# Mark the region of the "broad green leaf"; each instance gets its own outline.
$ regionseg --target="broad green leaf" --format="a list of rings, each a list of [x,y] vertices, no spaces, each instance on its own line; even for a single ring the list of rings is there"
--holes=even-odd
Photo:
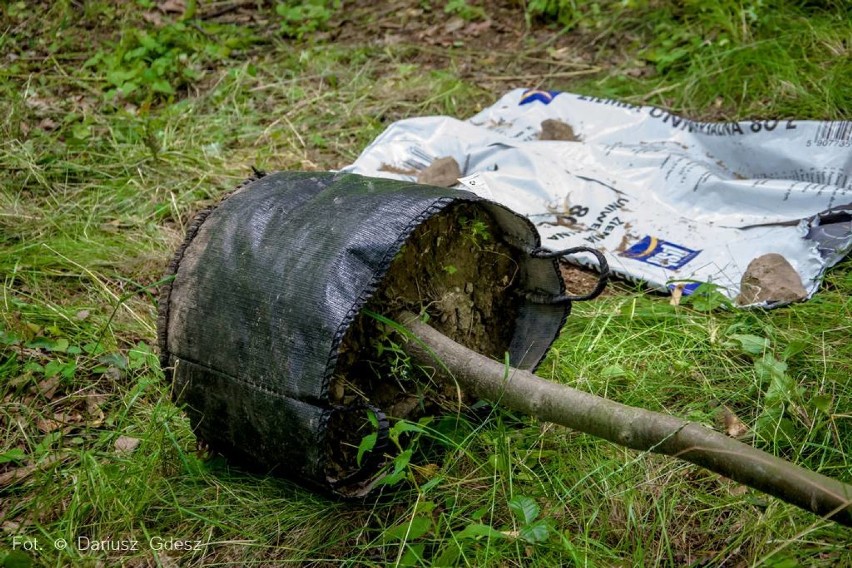
[[[398,565],[403,567],[412,566],[419,566],[423,565],[423,556],[425,549],[425,544],[419,543],[415,544],[406,544],[406,552],[400,560]]]
[[[377,439],[377,433],[374,432],[363,437],[358,447],[358,450],[356,460],[357,464],[360,468],[364,454],[372,450],[375,446]]]
[[[44,373],[45,367],[34,361],[29,361],[24,365],[23,370],[35,373]]]
[[[614,378],[623,377],[628,374],[623,367],[617,364],[613,364],[604,368],[601,372],[601,378]]]
[[[57,360],[52,360],[45,365],[44,370],[44,374],[46,378],[50,378],[60,373],[64,369],[65,363],[61,361]]]
[[[770,346],[770,342],[767,338],[749,334],[733,334],[728,337],[737,343],[738,343],[741,350],[747,354],[756,355],[760,355],[766,352]]]
[[[719,291],[720,287],[716,285],[708,283],[702,283],[693,293],[682,300],[682,305],[688,305],[699,311],[711,311],[721,307],[725,307],[730,308],[732,305],[731,301]]]
[[[144,47],[139,47],[128,51],[123,57],[123,61],[130,63],[136,60],[142,59],[147,55],[149,50]]]
[[[435,502],[427,500],[422,500],[417,503],[415,510],[415,514],[429,514],[433,512],[437,506]]]
[[[783,351],[781,359],[785,361],[807,349],[810,344],[809,342],[799,339],[795,339],[790,341]]]
[[[54,340],[46,337],[37,337],[32,340],[26,343],[26,347],[33,349],[52,349],[55,344]]]
[[[151,350],[151,348],[144,342],[139,342],[136,346],[128,351],[128,368],[133,369],[139,369],[148,366],[152,366],[156,364],[156,357]]]
[[[72,137],[77,140],[83,141],[88,139],[91,134],[91,130],[89,125],[82,123],[77,123],[72,129]]]
[[[449,567],[456,566],[459,557],[462,552],[457,543],[451,541],[438,555],[432,562],[432,566],[436,568]]]
[[[411,459],[413,453],[413,449],[407,449],[395,457],[393,461],[394,465],[394,471],[383,478],[379,481],[378,485],[394,485],[406,477],[407,473],[406,467]]]
[[[149,50],[156,51],[162,50],[163,46],[155,39],[149,35],[145,33],[138,34],[138,38],[140,45]]]
[[[546,541],[550,537],[552,530],[549,520],[545,519],[541,519],[533,523],[522,526],[519,532],[519,536],[521,539],[531,543],[538,543]]]
[[[98,360],[100,363],[113,366],[123,370],[127,368],[127,360],[122,354],[115,352],[99,356]]]
[[[25,452],[19,448],[12,448],[0,454],[0,464],[11,462],[22,462],[25,460],[26,456]]]
[[[432,519],[425,516],[416,516],[411,519],[408,519],[384,531],[381,538],[386,542],[398,540],[407,540],[405,541],[415,540],[423,536],[431,530],[432,526]]]
[[[153,91],[165,94],[174,94],[175,91],[171,84],[167,80],[163,79],[159,79],[151,82],[151,87]]]
[[[767,408],[756,420],[754,429],[759,436],[765,440],[775,443],[780,443],[790,444],[795,438],[795,427],[792,421],[786,417],[782,406]]]
[[[60,371],[61,376],[66,379],[72,379],[77,369],[77,365],[75,361],[70,361],[65,363]]]
[[[369,422],[374,428],[378,428],[379,426],[379,422],[376,413],[370,410],[367,410],[367,418]]]
[[[490,510],[490,508],[486,506],[483,506],[474,511],[471,515],[472,519],[477,521],[483,518]]]
[[[96,65],[102,61],[104,57],[104,53],[101,51],[97,51],[93,56],[86,60],[83,64],[83,68],[91,67]]]
[[[778,360],[771,354],[766,354],[761,358],[754,362],[755,371],[761,386],[771,383],[776,377],[784,377],[787,369],[787,364]]]
[[[399,420],[391,429],[391,436],[397,436],[401,434],[406,432],[410,432],[423,433],[425,430],[420,425],[409,422],[405,420]]]
[[[439,475],[420,485],[420,490],[423,494],[427,493],[434,488],[440,485],[445,479],[443,475]]]
[[[403,470],[408,464],[413,454],[413,449],[410,448],[405,450],[398,455],[394,459],[394,473],[397,473]]]
[[[817,395],[810,399],[811,404],[817,409],[826,414],[831,414],[831,404],[833,399],[831,395]]]
[[[12,550],[5,555],[2,559],[4,568],[29,568],[33,566],[33,561],[29,554],[21,550]]]
[[[768,405],[774,405],[792,400],[795,396],[796,392],[796,383],[792,378],[785,374],[781,373],[777,373],[772,375],[769,386],[766,391],[765,402]]]
[[[123,85],[124,85],[137,76],[138,72],[134,69],[116,69],[106,73],[106,78],[109,83],[117,87],[124,89]]]
[[[377,486],[384,485],[393,486],[400,482],[406,478],[406,473],[405,469],[400,471],[395,471],[383,477],[378,481]]]
[[[0,330],[0,344],[11,345],[15,345],[20,342],[20,338],[12,331]]]
[[[471,523],[461,531],[453,533],[456,539],[465,539],[467,538],[474,539],[481,537],[498,538],[506,538],[506,536],[492,527],[481,523]]]
[[[764,564],[769,568],[796,568],[802,565],[793,557],[784,555],[775,555]]]
[[[540,507],[532,498],[524,496],[517,496],[508,501],[508,506],[521,524],[525,525],[533,522],[538,516],[540,512]]]
[[[122,95],[126,96],[135,91],[140,87],[136,82],[128,81],[121,84],[119,88],[120,88]]]

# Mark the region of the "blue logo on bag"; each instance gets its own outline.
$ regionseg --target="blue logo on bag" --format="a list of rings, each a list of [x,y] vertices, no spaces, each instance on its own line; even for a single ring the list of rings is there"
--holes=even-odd
[[[694,250],[651,236],[647,236],[620,254],[620,256],[630,258],[671,270],[677,270],[695,258],[702,250]]]
[[[532,89],[528,89],[522,94],[519,106],[531,103],[537,101],[547,105],[561,92],[559,91],[552,91]]]

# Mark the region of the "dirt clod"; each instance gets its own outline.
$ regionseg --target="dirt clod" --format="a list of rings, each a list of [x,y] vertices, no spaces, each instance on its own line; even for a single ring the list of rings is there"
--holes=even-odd
[[[581,139],[574,131],[571,125],[557,119],[545,119],[541,124],[542,129],[539,136],[540,140],[581,141]]]
[[[427,167],[418,173],[417,178],[417,183],[442,187],[450,187],[455,186],[462,174],[459,166],[455,159],[451,157],[442,157],[435,160]]]
[[[750,262],[741,280],[740,294],[737,298],[738,305],[746,305],[763,302],[792,302],[802,300],[807,296],[807,292],[802,284],[800,276],[788,261],[782,255],[775,253],[769,253],[756,258]]]

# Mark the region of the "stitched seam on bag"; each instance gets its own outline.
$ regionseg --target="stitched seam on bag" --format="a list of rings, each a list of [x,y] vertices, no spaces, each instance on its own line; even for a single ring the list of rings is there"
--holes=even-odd
[[[160,294],[158,316],[158,344],[160,351],[160,365],[168,381],[172,378],[168,365],[169,354],[168,347],[168,327],[170,311],[170,304],[173,282],[187,249],[196,236],[201,226],[213,210],[213,207],[201,211],[194,217],[189,226],[184,240],[173,256],[166,270],[164,278],[173,278],[165,284]]]
[[[218,376],[232,380],[238,383],[252,388],[262,393],[273,395],[280,398],[286,398],[307,404],[311,404],[296,397],[277,390],[271,389],[261,384],[251,380],[242,378],[226,373],[194,360],[173,354],[176,359],[180,361],[181,365],[185,363],[199,368]]]
[[[361,292],[355,302],[346,314],[334,334],[323,377],[320,390],[322,398],[326,399],[332,375],[337,365],[338,353],[339,348],[345,334],[360,311],[374,294],[389,268],[396,255],[417,227],[452,204],[458,202],[474,202],[482,200],[474,195],[472,199],[466,196],[454,197],[440,197],[416,217],[409,222],[392,245],[386,252],[370,281]]]
[[[168,265],[162,279],[173,277],[163,287],[159,295],[159,301],[157,321],[157,342],[160,352],[160,365],[167,380],[171,380],[171,372],[168,366],[169,353],[167,344],[168,340],[168,327],[170,311],[170,302],[174,279],[187,250],[203,224],[212,212],[229,198],[245,189],[248,185],[265,177],[267,173],[257,170],[254,174],[239,184],[232,190],[223,195],[218,204],[200,211],[193,218],[188,227],[183,241],[176,251]]]

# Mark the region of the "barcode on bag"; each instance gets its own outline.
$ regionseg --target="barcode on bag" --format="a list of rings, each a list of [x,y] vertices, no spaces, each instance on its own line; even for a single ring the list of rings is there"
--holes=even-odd
[[[832,121],[820,123],[815,136],[807,145],[824,146],[839,146],[841,147],[852,146],[852,121]]]

